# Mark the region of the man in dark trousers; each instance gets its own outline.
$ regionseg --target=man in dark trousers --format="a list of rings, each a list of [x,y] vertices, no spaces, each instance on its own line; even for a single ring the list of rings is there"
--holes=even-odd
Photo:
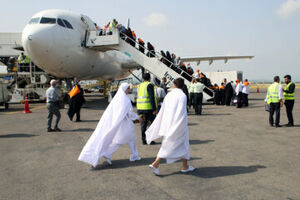
[[[81,121],[80,116],[80,110],[82,106],[85,101],[83,94],[83,90],[80,86],[79,84],[76,84],[73,89],[69,92],[70,99],[68,113],[67,113],[71,121],[72,121],[74,115],[76,114],[76,122],[80,122]]]
[[[137,89],[137,103],[136,103],[138,114],[142,116],[140,117],[144,120],[141,124],[142,141],[145,146],[147,144],[146,140],[146,136],[145,134],[147,127],[148,123],[150,123],[151,124],[154,120],[157,113],[158,106],[157,105],[157,100],[154,89],[154,85],[150,82],[150,75],[149,73],[145,73],[144,75],[143,73],[143,78],[144,82],[140,84],[139,85]],[[154,140],[151,144],[155,144]]]
[[[226,106],[230,106],[233,95],[233,90],[232,86],[230,82],[227,83],[227,79],[225,77],[224,81],[225,89],[224,93],[225,91],[225,104]]]
[[[272,128],[274,125],[274,121],[273,116],[275,112],[276,114],[275,125],[276,129],[277,127],[281,127],[280,122],[280,107],[284,106],[283,105],[283,100],[282,102],[283,94],[282,85],[280,84],[280,80],[279,76],[275,76],[274,79],[274,83],[268,87],[267,95],[265,100],[269,106],[270,107],[269,116],[269,123]]]
[[[294,105],[295,97],[295,83],[292,83],[291,81],[291,77],[290,75],[286,75],[285,77],[284,75],[284,80],[286,84],[285,88],[283,90],[284,93],[283,94],[285,102],[284,102],[286,109],[286,111],[288,119],[288,124],[285,126],[290,127],[294,126],[293,114],[292,113]]]
[[[203,90],[205,86],[200,81],[200,79],[196,79],[196,83],[194,85],[194,103],[195,111],[196,115],[201,115],[202,113],[202,106],[203,94]]]

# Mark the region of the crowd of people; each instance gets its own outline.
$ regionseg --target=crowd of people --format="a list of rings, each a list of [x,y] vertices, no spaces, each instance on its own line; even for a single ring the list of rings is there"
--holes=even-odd
[[[232,80],[231,82],[227,82],[227,79],[225,78],[221,85],[214,84],[213,91],[214,89],[215,94],[214,103],[217,105],[227,105],[225,106],[236,105],[238,109],[243,107],[243,106],[247,107],[248,105],[248,99],[250,83],[249,84],[248,79],[245,79],[244,82],[239,82],[241,81],[237,79],[235,85]]]
[[[128,144],[130,151],[129,161],[133,162],[141,159],[137,149],[135,128],[133,123],[141,123],[141,136],[143,144],[155,144],[154,140],[163,137],[161,147],[154,162],[149,166],[154,174],[159,175],[159,165],[162,159],[166,159],[168,163],[172,163],[178,160],[182,160],[182,167],[181,172],[186,173],[195,169],[187,164],[190,158],[187,119],[188,106],[194,106],[196,114],[201,114],[202,110],[202,103],[204,84],[200,82],[200,78],[194,78],[188,88],[184,83],[184,79],[180,78],[175,79],[173,83],[173,89],[169,91],[167,79],[163,78],[159,86],[155,87],[150,81],[150,74],[146,72],[143,76],[144,81],[137,87],[137,114],[133,112],[132,104],[128,96],[130,88],[128,83],[123,83],[103,114],[95,130],[84,147],[78,159],[81,161],[91,164],[93,168],[97,168],[99,160],[103,157],[110,166],[112,163],[111,158],[116,151],[124,144]],[[291,76],[286,74],[285,79],[286,87],[282,87],[278,76],[274,76],[274,82],[268,89],[267,95],[265,100],[269,108],[269,120],[270,126],[274,126],[274,121],[273,116],[276,112],[275,127],[282,127],[279,123],[280,115],[280,107],[283,106],[283,99],[287,110],[287,115],[289,122],[287,126],[294,126],[292,111],[295,97],[295,84],[291,82]],[[216,93],[215,101],[217,105],[229,105],[236,102],[238,109],[244,105],[248,106],[249,83],[246,78],[243,83],[237,80],[235,85],[225,79],[220,88],[215,84],[214,88]],[[56,90],[56,80],[50,81],[51,87],[46,91],[48,114],[48,131],[61,131],[58,127],[58,123],[61,117],[57,103],[58,97]],[[80,121],[80,109],[84,101],[82,89],[77,83],[69,93],[70,99],[68,114],[71,121],[75,113],[77,116],[76,121]],[[51,129],[52,115],[56,115],[57,118],[53,129]]]
[[[146,72],[143,76],[144,82],[138,85],[137,106],[137,114],[133,112],[131,102],[128,95],[130,88],[128,83],[122,83],[114,97],[104,112],[95,130],[83,148],[79,156],[78,160],[92,165],[93,169],[97,169],[98,163],[101,158],[105,158],[110,166],[112,163],[111,159],[114,153],[119,149],[122,144],[128,144],[130,151],[129,161],[133,162],[141,159],[138,153],[136,142],[136,133],[134,123],[141,123],[142,144],[155,144],[154,140],[163,137],[161,147],[154,162],[149,166],[155,175],[160,175],[159,170],[159,165],[162,159],[166,159],[167,163],[172,163],[182,159],[182,167],[181,172],[184,173],[195,170],[193,167],[188,165],[188,160],[190,159],[188,126],[187,117],[187,97],[183,90],[184,86],[184,81],[181,77],[173,81],[173,90],[157,98],[154,85],[150,81],[150,74]],[[167,88],[163,86],[166,82],[163,82],[159,93],[164,93]],[[161,106],[159,112],[159,102],[165,101]]]
[[[95,26],[99,36],[109,35],[113,35],[114,30],[118,29],[120,34],[120,38],[124,40],[134,47],[138,49],[141,52],[149,57],[156,57],[156,56],[160,57],[160,61],[172,69],[176,72],[180,74],[183,72],[187,74],[188,76],[192,76],[194,73],[194,71],[190,64],[186,65],[181,59],[178,55],[178,57],[173,53],[168,52],[170,51],[165,51],[161,50],[160,55],[155,51],[155,47],[149,42],[145,43],[141,38],[137,38],[135,31],[128,27],[127,28],[123,25],[118,23],[117,19],[113,19],[111,23],[110,21],[104,28],[99,28],[97,24],[95,24]]]

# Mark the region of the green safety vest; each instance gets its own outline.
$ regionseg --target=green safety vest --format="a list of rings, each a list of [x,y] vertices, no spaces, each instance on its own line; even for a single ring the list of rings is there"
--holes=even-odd
[[[274,103],[278,103],[280,102],[279,95],[279,84],[276,82],[274,83],[270,86],[269,86],[267,94],[267,104]]]
[[[149,96],[147,89],[148,85],[152,83],[149,82],[144,82],[140,84],[139,83],[137,90],[137,109],[140,110],[153,110],[156,108],[152,108],[151,102]],[[154,90],[154,95],[156,107],[157,107],[157,101],[155,92]]]
[[[27,56],[25,56],[24,63],[29,64],[31,62],[29,57]]]
[[[284,100],[294,100],[295,99],[294,94],[295,96],[295,91],[292,93],[288,93],[284,92],[283,96],[284,94]],[[289,86],[293,83],[291,82],[287,85],[286,86],[284,90],[287,91],[289,90]]]

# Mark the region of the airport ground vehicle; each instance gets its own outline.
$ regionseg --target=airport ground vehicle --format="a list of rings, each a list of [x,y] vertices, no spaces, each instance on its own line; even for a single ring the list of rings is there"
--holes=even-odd
[[[5,109],[8,109],[9,107],[8,101],[9,102],[11,98],[11,95],[8,89],[7,88],[8,83],[7,85],[7,83],[3,83],[3,81],[4,80],[0,79],[0,106],[4,106]]]
[[[137,89],[136,85],[133,85],[133,78],[129,77],[131,78],[127,78],[113,81],[109,84],[108,89],[109,87],[108,98],[108,102],[111,102],[112,99],[116,93],[119,87],[122,83],[127,82],[131,87],[131,91],[129,95],[128,93],[129,99],[130,97],[131,102],[135,104],[136,102],[137,93]]]

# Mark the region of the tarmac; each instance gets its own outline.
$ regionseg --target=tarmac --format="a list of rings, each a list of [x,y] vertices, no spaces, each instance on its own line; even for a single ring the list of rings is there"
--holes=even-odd
[[[108,103],[105,98],[95,95],[90,95],[86,97],[87,102],[81,112],[82,122],[78,123],[69,121],[66,113],[67,109],[61,109],[62,118],[58,126],[64,131],[47,133],[46,128],[47,111],[45,104],[30,104],[32,114],[22,114],[24,105],[17,104],[11,105],[8,111],[0,110],[0,156],[0,200],[62,200],[68,199],[89,200],[98,199],[127,200],[166,199],[211,200],[300,200],[300,102],[300,91],[297,90],[294,110],[295,128],[284,127],[278,128],[270,127],[268,123],[268,114],[264,109],[265,92],[257,93],[250,93],[249,107],[240,109],[230,106],[203,105],[203,115],[197,117],[191,109],[189,115],[190,147],[191,159],[188,163],[195,167],[196,171],[186,174],[180,173],[181,163],[168,164],[162,163],[160,167],[161,176],[154,176],[148,166],[155,158],[160,146],[160,141],[155,145],[142,145],[140,127],[136,125],[138,148],[142,160],[133,163],[129,162],[129,148],[125,145],[115,153],[112,159],[112,167],[102,160],[100,170],[92,170],[88,164],[78,161],[77,159],[83,147],[95,128]],[[281,110],[281,124],[288,123],[284,106]]]

